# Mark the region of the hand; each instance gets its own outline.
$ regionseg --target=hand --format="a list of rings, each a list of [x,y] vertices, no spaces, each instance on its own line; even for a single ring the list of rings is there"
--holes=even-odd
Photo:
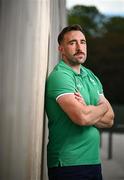
[[[75,92],[74,95],[75,95],[75,99],[79,101],[77,102],[80,102],[82,104],[86,105],[86,104],[83,98],[79,92]]]
[[[97,104],[106,103],[106,99],[103,94],[100,94],[99,97],[99,103]]]
[[[96,127],[101,128],[108,128],[112,127],[112,126],[114,122],[114,113],[112,108],[109,102],[104,96],[104,95],[101,94],[99,98],[99,104],[103,104],[103,103],[107,106],[108,110],[107,111],[101,119],[100,121],[95,124]]]

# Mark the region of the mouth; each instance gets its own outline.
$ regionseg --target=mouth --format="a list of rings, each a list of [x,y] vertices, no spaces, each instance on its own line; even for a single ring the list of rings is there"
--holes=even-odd
[[[78,53],[74,54],[74,56],[79,56],[77,57],[81,56],[81,57],[85,55],[83,52]]]
[[[86,55],[84,54],[86,53],[81,52],[77,52],[79,53],[75,53],[74,56]]]

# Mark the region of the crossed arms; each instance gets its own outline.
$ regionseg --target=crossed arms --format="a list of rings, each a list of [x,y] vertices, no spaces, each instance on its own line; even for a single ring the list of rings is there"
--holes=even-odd
[[[110,104],[106,98],[102,95],[100,98],[99,104],[97,106],[91,105],[86,105],[83,99],[78,92],[74,94],[67,94],[59,97],[57,100],[58,103],[63,110],[69,117],[73,122],[81,126],[86,126],[93,125],[99,128],[108,128],[112,126],[113,125],[114,117],[114,113]]]

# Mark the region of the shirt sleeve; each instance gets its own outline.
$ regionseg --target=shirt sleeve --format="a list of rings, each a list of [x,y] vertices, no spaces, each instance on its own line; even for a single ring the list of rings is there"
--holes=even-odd
[[[59,71],[52,73],[48,79],[46,87],[46,92],[48,97],[55,99],[56,99],[62,95],[66,94],[70,94],[75,92],[75,88],[74,77],[71,75],[67,73],[63,72],[57,72]]]

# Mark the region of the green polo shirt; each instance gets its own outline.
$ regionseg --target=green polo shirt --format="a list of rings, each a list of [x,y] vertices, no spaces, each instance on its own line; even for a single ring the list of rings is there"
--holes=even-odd
[[[46,98],[45,103],[48,119],[49,135],[49,139],[47,149],[47,153],[48,167],[55,167],[59,165],[64,166],[82,165],[95,164],[100,164],[100,156],[99,149],[100,139],[99,132],[97,128],[93,126],[80,126],[73,123],[71,119],[63,111],[57,102],[58,97],[64,94],[73,93],[79,91],[85,101],[87,105],[97,105],[99,100],[99,94],[103,93],[102,85],[96,76],[89,70],[81,65],[80,74],[77,73],[70,67],[61,60],[55,67],[49,76],[47,80],[46,87]]]

